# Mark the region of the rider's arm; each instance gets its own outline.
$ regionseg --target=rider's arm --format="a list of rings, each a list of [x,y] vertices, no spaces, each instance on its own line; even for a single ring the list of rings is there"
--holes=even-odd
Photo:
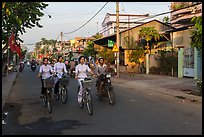
[[[65,73],[67,74],[67,71],[66,66],[67,65],[63,64],[63,68]]]
[[[99,72],[99,68],[100,67],[96,66],[96,75],[99,76],[100,75]]]
[[[78,79],[78,66],[76,66],[75,69],[75,79]]]
[[[49,69],[50,69],[51,74],[54,74],[54,72],[51,65],[50,65]]]
[[[39,71],[38,76],[39,78],[42,74],[42,66],[41,66]]]
[[[94,75],[94,74],[91,69],[90,69],[88,65],[86,65],[86,67],[87,71],[93,75]]]
[[[57,71],[57,63],[55,63],[54,66],[54,73],[58,72]]]

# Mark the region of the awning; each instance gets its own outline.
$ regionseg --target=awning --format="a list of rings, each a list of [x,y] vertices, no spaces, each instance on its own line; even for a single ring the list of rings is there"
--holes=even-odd
[[[101,38],[93,41],[94,43],[99,45],[108,46],[108,40],[112,40],[112,41],[116,42],[116,34],[112,34],[112,35],[104,37]]]

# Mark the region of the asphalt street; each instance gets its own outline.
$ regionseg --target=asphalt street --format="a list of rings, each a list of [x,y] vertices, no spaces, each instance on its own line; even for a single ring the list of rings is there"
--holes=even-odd
[[[106,100],[100,101],[95,94],[96,88],[93,83],[92,91],[94,110],[93,114],[91,117],[85,108],[81,109],[78,104],[77,99],[77,81],[70,77],[70,82],[67,87],[69,94],[68,102],[64,104],[57,100],[54,100],[53,105],[53,112],[50,114],[47,109],[43,107],[42,101],[40,97],[40,80],[37,76],[37,72],[39,68],[34,72],[26,66],[23,72],[19,73],[8,97],[5,104],[4,111],[8,112],[7,123],[8,124],[2,125],[2,135],[78,135],[202,135],[202,103],[183,102],[183,100],[170,96],[149,90],[148,91],[136,85],[132,86],[123,84],[119,81],[114,80],[113,85],[116,98],[116,103],[112,106]]]

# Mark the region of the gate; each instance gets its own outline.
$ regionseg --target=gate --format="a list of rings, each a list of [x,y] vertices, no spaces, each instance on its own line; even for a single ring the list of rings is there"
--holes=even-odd
[[[194,48],[188,47],[190,48],[184,48],[184,60],[183,73],[184,71],[183,76],[190,77],[194,77]]]

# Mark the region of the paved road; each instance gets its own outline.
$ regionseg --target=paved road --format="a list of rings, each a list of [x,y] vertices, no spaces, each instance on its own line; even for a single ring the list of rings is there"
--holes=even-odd
[[[76,95],[77,84],[76,80],[70,78],[70,83],[67,87],[69,91],[69,99],[67,104],[63,104],[58,101],[54,101],[53,107],[53,111],[50,115],[45,107],[42,106],[42,102],[40,98],[40,81],[37,77],[37,72],[33,72],[29,69],[25,68],[24,72],[19,74],[4,107],[4,111],[8,111],[7,125],[2,125],[2,135],[14,135],[18,134],[25,135],[55,134],[64,135],[83,135],[81,134],[90,135],[168,135],[190,135],[194,134],[198,135],[202,134],[202,104],[197,102],[183,102],[183,100],[170,96],[151,91],[152,90],[147,91],[141,88],[136,90],[137,85],[133,86],[123,84],[114,80],[113,84],[116,97],[116,104],[113,106],[109,105],[106,101],[100,102],[95,94],[95,86],[93,89],[94,111],[93,115],[91,116],[87,113],[86,109],[80,109],[77,102],[77,93]]]

